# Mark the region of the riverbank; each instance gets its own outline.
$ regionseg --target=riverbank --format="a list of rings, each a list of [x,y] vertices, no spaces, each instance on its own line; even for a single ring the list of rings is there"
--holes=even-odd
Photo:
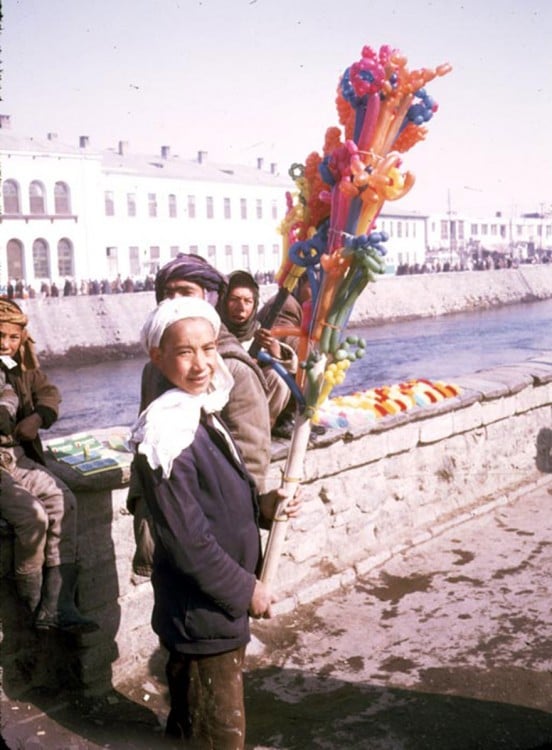
[[[512,269],[383,277],[368,286],[358,300],[351,316],[350,326],[376,326],[385,323],[471,311],[552,298],[552,264],[522,266]],[[43,365],[79,365],[136,356],[140,352],[139,333],[143,321],[155,302],[153,291],[128,294],[30,299],[19,301],[29,318],[29,328],[37,344],[37,350]],[[260,292],[263,302],[276,292],[276,286],[264,286]]]

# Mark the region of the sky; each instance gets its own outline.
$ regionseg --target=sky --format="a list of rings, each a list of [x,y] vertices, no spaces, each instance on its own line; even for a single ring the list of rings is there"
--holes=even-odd
[[[402,169],[412,171],[417,181],[409,194],[394,204],[397,209],[455,213],[501,211],[504,216],[552,209],[552,135],[552,2],[545,0],[204,0],[47,0],[3,0],[1,43],[2,74],[0,112],[11,115],[13,133],[41,138],[54,131],[60,140],[77,146],[80,135],[88,135],[91,148],[105,149],[127,140],[131,151],[158,155],[163,144],[183,158],[194,158],[199,150],[207,151],[209,160],[255,165],[259,157],[284,173],[293,162],[303,163],[309,153],[322,150],[326,128],[339,124],[335,104],[336,87],[343,70],[360,58],[363,46],[389,45],[403,52],[410,70],[450,63],[453,72],[428,84],[427,90],[440,107],[428,126],[427,138],[403,155]]]

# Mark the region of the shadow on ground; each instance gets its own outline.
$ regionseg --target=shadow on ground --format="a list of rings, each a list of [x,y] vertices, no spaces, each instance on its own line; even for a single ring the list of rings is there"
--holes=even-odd
[[[522,705],[465,696],[488,689],[474,670],[429,670],[416,690],[385,687],[344,681],[296,669],[263,667],[250,669],[246,676],[246,697],[248,724],[247,750],[531,750],[552,748],[552,714]],[[163,666],[158,655],[140,688],[135,681],[131,692],[122,688],[100,698],[87,698],[73,694],[58,696],[34,693],[25,697],[25,708],[20,704],[21,723],[2,713],[9,750],[50,750],[89,750],[108,747],[112,750],[148,750],[178,747],[163,738],[162,726],[167,708],[166,689],[162,682]],[[514,676],[521,694],[526,687],[520,674]]]
[[[437,692],[437,686],[446,676],[442,674],[427,675],[427,682],[435,681],[435,693],[421,687],[419,691],[370,686],[323,678],[296,670],[266,668],[250,673],[246,684],[248,711],[248,747],[279,748],[290,750],[332,750],[336,749],[359,750],[523,750],[552,747],[552,715],[542,711],[511,704],[463,697],[454,693],[454,686],[449,683],[448,694]],[[275,696],[275,688],[281,697],[289,687],[294,697],[290,702]],[[458,674],[455,679],[461,684],[467,675]],[[297,692],[303,693],[298,701]]]

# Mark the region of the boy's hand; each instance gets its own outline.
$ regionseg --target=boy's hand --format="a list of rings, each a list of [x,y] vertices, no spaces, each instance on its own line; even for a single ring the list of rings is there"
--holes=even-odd
[[[272,521],[275,515],[279,503],[283,500],[289,497],[289,493],[281,487],[264,494],[259,497],[259,502],[261,514],[267,521]],[[287,503],[284,511],[287,517],[292,518],[297,517],[300,513],[302,502],[302,488],[298,486],[294,496],[289,499]]]
[[[39,414],[35,413],[21,420],[16,426],[14,431],[14,435],[18,440],[25,441],[31,441],[35,439],[42,424],[42,419]]]
[[[271,605],[276,601],[276,597],[272,593],[267,585],[260,580],[256,580],[255,586],[249,609],[249,615],[257,619],[262,618],[271,618]]]

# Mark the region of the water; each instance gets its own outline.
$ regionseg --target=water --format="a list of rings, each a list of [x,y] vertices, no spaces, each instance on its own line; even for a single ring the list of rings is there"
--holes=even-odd
[[[482,311],[456,314],[437,318],[387,324],[373,328],[356,329],[354,333],[366,337],[368,347],[366,356],[352,365],[342,386],[334,390],[333,395],[366,389],[375,386],[395,383],[411,378],[443,379],[453,381],[455,377],[500,365],[519,362],[546,350],[552,350],[552,300]],[[48,377],[60,388],[63,399],[60,418],[47,433],[50,438],[89,429],[131,425],[138,412],[141,372],[146,359],[138,358],[75,368],[47,368]]]

